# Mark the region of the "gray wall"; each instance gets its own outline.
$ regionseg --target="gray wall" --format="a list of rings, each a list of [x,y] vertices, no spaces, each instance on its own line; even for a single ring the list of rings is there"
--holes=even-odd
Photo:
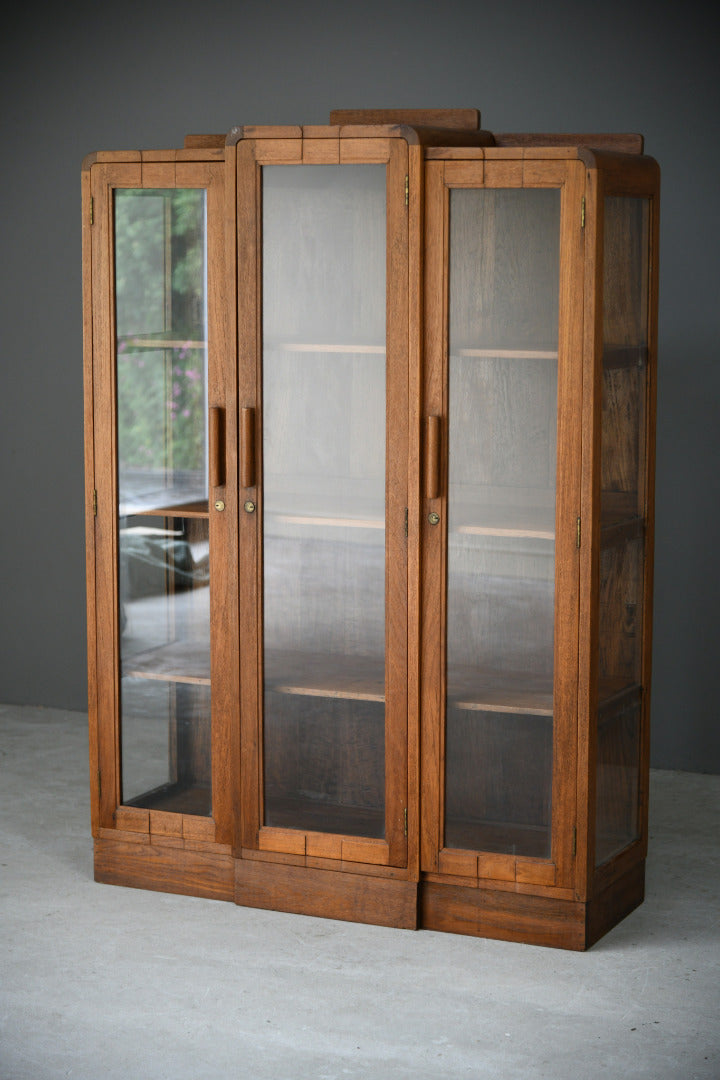
[[[717,14],[707,7],[610,0],[602,4],[468,0],[370,0],[245,2],[129,2],[19,5],[3,18],[2,123],[2,275],[0,333],[0,423],[3,521],[0,530],[0,701],[82,709],[86,706],[84,585],[80,221],[80,162],[92,150],[178,146],[187,132],[221,132],[241,123],[324,123],[332,107],[478,106],[488,128],[509,131],[640,131],[663,169],[657,527],[653,765],[720,773],[720,729],[717,700],[718,634],[718,403],[720,383],[718,316],[718,145]]]

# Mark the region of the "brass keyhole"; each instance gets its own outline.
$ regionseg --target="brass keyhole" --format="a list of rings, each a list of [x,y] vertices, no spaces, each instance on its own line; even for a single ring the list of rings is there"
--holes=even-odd
[[[436,512],[431,512],[428,516],[428,520],[430,524],[434,526],[438,524],[440,520],[440,515]]]

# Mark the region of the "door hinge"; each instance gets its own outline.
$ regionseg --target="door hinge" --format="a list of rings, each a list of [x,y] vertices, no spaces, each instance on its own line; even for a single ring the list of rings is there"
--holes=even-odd
[[[586,212],[586,200],[584,195],[581,200],[581,228],[583,229],[585,228]]]
[[[92,226],[94,223],[94,198],[90,196],[89,205],[89,224]]]
[[[97,517],[97,507],[98,503],[97,496],[97,491],[95,488],[93,491],[93,498],[92,502],[93,508],[93,516]]]
[[[409,174],[406,174],[405,179],[405,206],[409,206]]]
[[[98,768],[97,774],[97,778],[98,800],[101,800],[102,792],[101,773]]]
[[[581,518],[582,517],[578,516],[576,522],[576,546],[579,550],[581,546]]]
[[[404,511],[404,535],[407,539],[408,535],[408,508],[406,507]]]
[[[572,858],[576,857],[577,849],[577,828],[575,827],[573,828],[572,843]]]
[[[408,812],[407,808],[404,808],[404,836],[407,837],[408,835]]]

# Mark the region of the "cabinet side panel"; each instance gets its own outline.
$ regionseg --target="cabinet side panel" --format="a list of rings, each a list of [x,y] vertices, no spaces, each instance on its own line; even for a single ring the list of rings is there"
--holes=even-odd
[[[658,337],[659,243],[659,206],[660,194],[658,173],[650,201],[649,268],[648,294],[648,360],[646,412],[647,416],[645,494],[645,576],[644,587],[645,603],[643,632],[644,650],[642,658],[643,684],[645,688],[641,736],[641,790],[640,823],[643,840],[643,851],[647,852],[650,751],[650,731],[653,619],[655,530],[655,491]]]
[[[601,865],[641,837],[641,734],[645,686],[644,658],[646,541],[649,354],[648,350],[650,202],[642,196],[605,194],[603,209],[603,333],[600,441],[599,655],[595,821],[595,865]]]
[[[92,236],[93,206],[91,196],[91,168],[85,168],[81,174],[83,321],[84,406],[85,500],[87,628],[88,684],[89,756],[91,803],[91,826],[94,837],[100,825],[98,743],[97,732],[98,714],[97,701],[96,606],[95,571],[95,509],[94,412],[92,288]]]
[[[100,825],[113,827],[115,810],[120,801],[119,737],[119,689],[118,670],[119,656],[118,555],[116,511],[117,501],[116,447],[117,443],[116,388],[114,369],[115,335],[115,286],[113,230],[113,193],[116,187],[137,186],[142,182],[140,164],[119,164],[97,165],[92,170],[92,192],[94,209],[92,233],[93,357],[95,484],[97,492],[97,514],[95,518],[95,538],[97,659],[98,759],[101,780]]]

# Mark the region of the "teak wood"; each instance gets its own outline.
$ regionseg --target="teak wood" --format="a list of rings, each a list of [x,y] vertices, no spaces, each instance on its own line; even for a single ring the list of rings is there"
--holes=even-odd
[[[585,950],[643,901],[646,856],[652,596],[659,173],[637,134],[498,134],[483,130],[476,110],[335,110],[328,126],[236,127],[227,135],[188,135],[181,150],[93,153],[82,165],[90,778],[96,880],[233,901],[238,904],[391,926],[432,929]]]

